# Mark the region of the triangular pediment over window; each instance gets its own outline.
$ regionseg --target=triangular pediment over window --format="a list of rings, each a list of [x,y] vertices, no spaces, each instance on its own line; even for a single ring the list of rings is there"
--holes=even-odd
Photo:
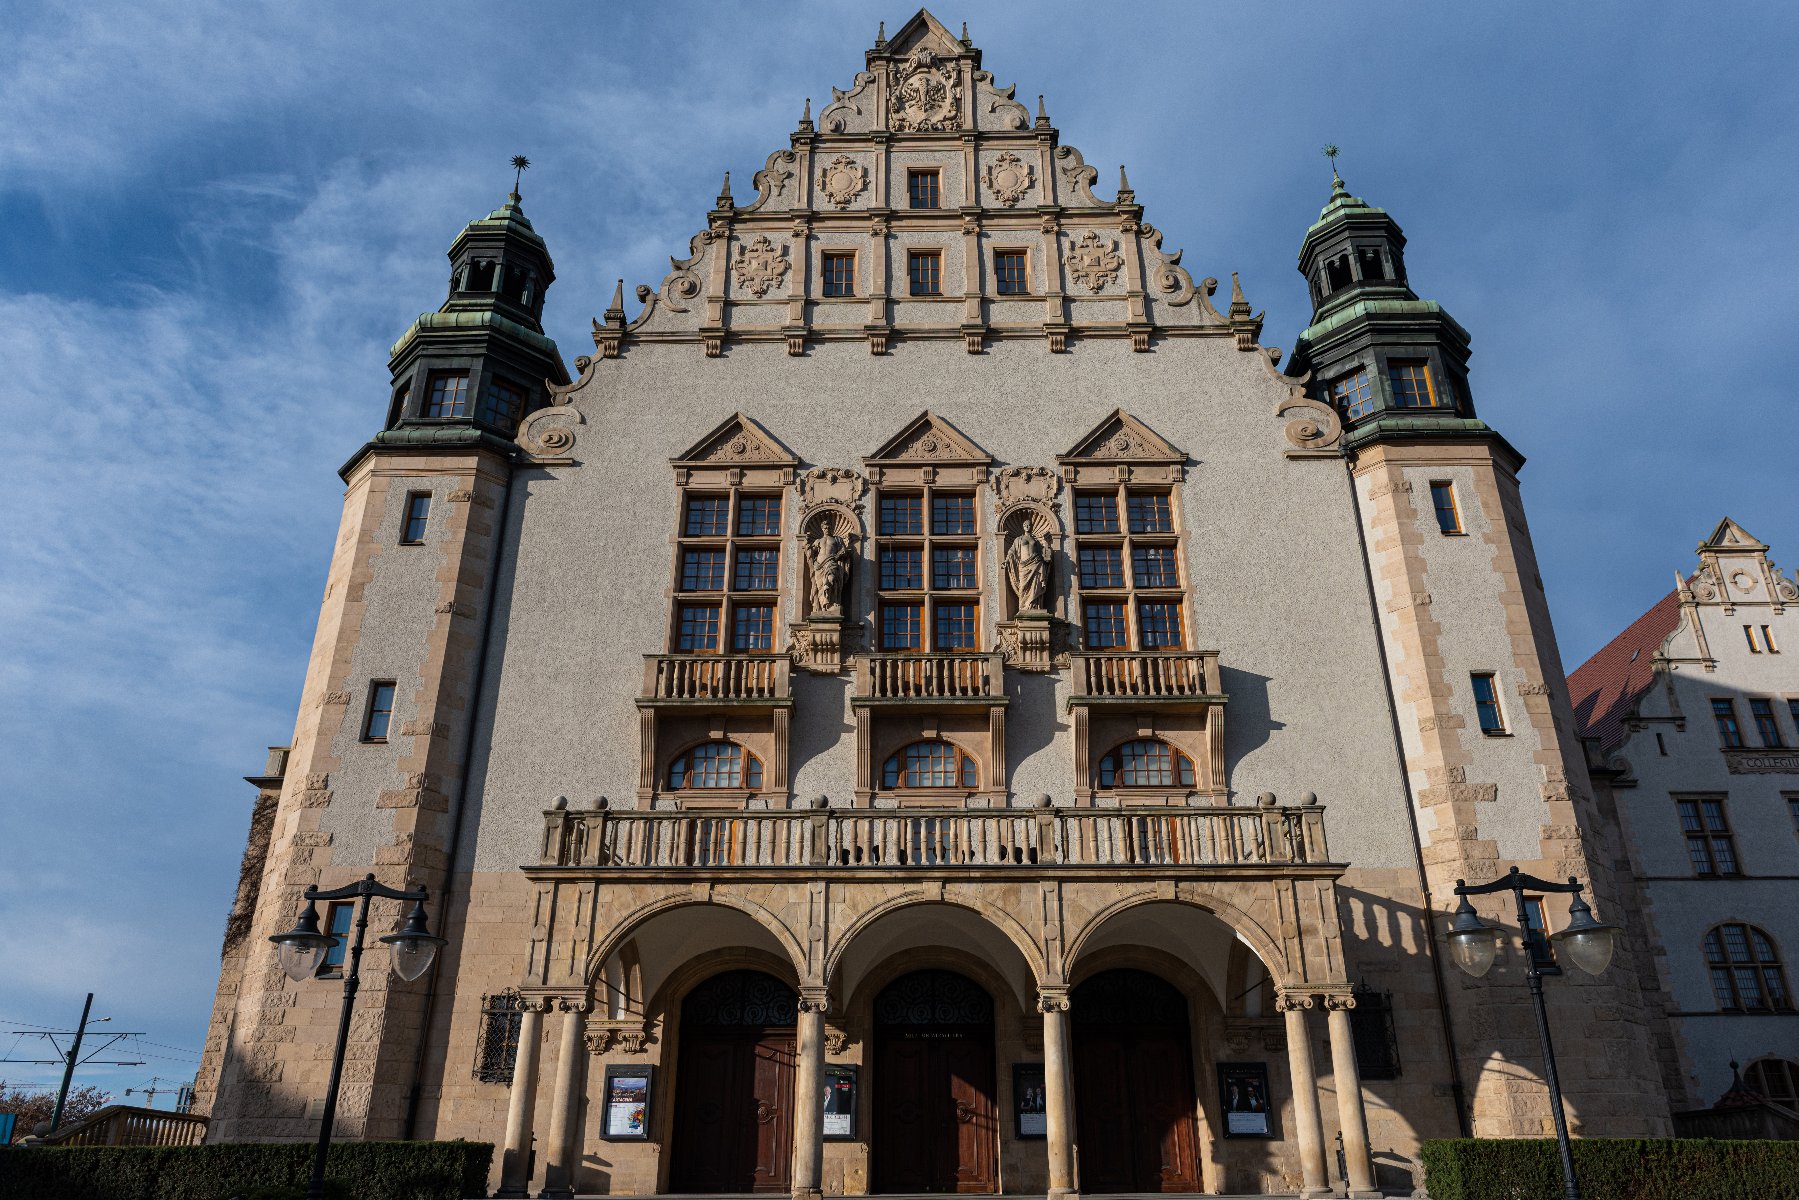
[[[676,466],[706,466],[733,465],[756,466],[796,466],[798,460],[788,449],[756,422],[739,412],[727,419],[686,451],[671,460]]]
[[[906,464],[949,463],[979,465],[991,464],[992,459],[988,454],[948,421],[927,409],[904,427],[864,461],[868,464]]]
[[[1121,409],[1117,409],[1056,460],[1062,464],[1180,464],[1186,461],[1186,453],[1172,445],[1142,422]]]
[[[1726,517],[1719,524],[1708,539],[1698,548],[1700,552],[1728,553],[1732,552],[1751,553],[1763,553],[1769,548],[1757,540],[1731,518]]]

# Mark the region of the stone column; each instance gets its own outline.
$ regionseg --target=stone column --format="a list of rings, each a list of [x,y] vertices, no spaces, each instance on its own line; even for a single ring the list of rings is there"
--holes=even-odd
[[[1061,1200],[1078,1194],[1074,1163],[1075,1132],[1070,1071],[1069,997],[1066,989],[1042,989],[1037,1004],[1043,1016],[1046,1141],[1049,1181],[1048,1200]]]
[[[564,1015],[553,1098],[543,1187],[538,1196],[547,1200],[571,1200],[574,1195],[574,1178],[580,1152],[579,1137],[581,1100],[585,1082],[587,1052],[584,1042],[585,1015],[593,1005],[590,999],[561,999],[556,1005]]]
[[[791,1183],[792,1200],[820,1200],[822,1193],[823,1124],[824,1108],[825,1015],[829,1005],[824,989],[803,989],[799,999],[796,1036],[798,1058],[795,1086]]]
[[[1337,1104],[1349,1182],[1349,1196],[1378,1198],[1381,1194],[1374,1181],[1365,1111],[1361,1089],[1349,1013],[1355,1002],[1352,996],[1339,994],[1325,996]]]
[[[521,1015],[517,1047],[510,1093],[499,1189],[494,1194],[500,1198],[523,1198],[529,1195],[533,1108],[538,1077],[541,1042],[541,1017],[549,1002],[534,997],[521,1000]]]
[[[1313,1200],[1333,1194],[1327,1173],[1315,1068],[1305,1011],[1313,1006],[1312,997],[1283,993],[1276,1004],[1284,1015],[1294,1114],[1302,1171],[1302,1187],[1299,1195],[1305,1200]]]

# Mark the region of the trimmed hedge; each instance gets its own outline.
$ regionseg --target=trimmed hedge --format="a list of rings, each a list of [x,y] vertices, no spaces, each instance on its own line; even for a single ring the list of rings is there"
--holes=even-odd
[[[1799,1141],[1580,1138],[1571,1142],[1575,1173],[1584,1200],[1799,1200]],[[1559,1155],[1554,1139],[1461,1139],[1425,1141],[1420,1152],[1431,1200],[1560,1200],[1563,1194]]]
[[[0,1149],[0,1197],[55,1197],[59,1200],[224,1200],[257,1189],[305,1189],[315,1148],[311,1143],[225,1143],[190,1147],[12,1147]],[[491,1143],[366,1141],[333,1143],[326,1165],[331,1194],[346,1200],[464,1200],[485,1195],[494,1148]]]

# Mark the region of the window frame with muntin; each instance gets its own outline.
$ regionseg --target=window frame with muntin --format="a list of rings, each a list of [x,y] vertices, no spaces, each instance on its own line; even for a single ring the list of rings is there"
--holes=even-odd
[[[1777,945],[1765,930],[1743,921],[1727,921],[1708,929],[1701,942],[1716,1005],[1722,1013],[1761,1014],[1794,1012],[1793,996],[1787,984]]]
[[[940,298],[945,295],[942,284],[944,252],[940,247],[910,247],[906,252],[908,283],[907,296],[921,298]]]
[[[982,653],[981,582],[982,509],[980,488],[968,485],[927,482],[909,486],[882,487],[874,500],[873,574],[876,587],[875,644],[879,654]],[[906,645],[894,635],[916,630],[916,644]],[[956,635],[947,644],[945,634]]]
[[[1082,646],[1090,653],[1180,653],[1188,651],[1187,592],[1177,485],[1121,483],[1108,487],[1078,486],[1069,500],[1073,511],[1072,574]]]
[[[1485,737],[1508,737],[1510,733],[1500,688],[1498,673],[1493,671],[1472,671],[1470,675],[1471,694],[1474,700],[1477,718],[1477,727]]]
[[[856,252],[852,249],[826,248],[820,251],[820,296],[829,299],[847,299],[856,297]],[[847,267],[840,275],[833,268]]]
[[[898,747],[883,760],[880,770],[880,790],[885,793],[907,793],[972,794],[981,791],[981,764],[979,756],[950,740],[940,735],[916,739]],[[923,753],[915,755],[913,751],[932,751],[929,767],[933,777],[928,782],[914,782],[915,764],[924,758]],[[936,781],[938,757],[948,758],[947,782]],[[946,753],[940,756],[933,753],[940,749]]]
[[[1433,480],[1429,484],[1433,509],[1440,534],[1444,536],[1466,536],[1466,531],[1462,519],[1459,502],[1456,495],[1454,482],[1449,480]]]
[[[941,210],[942,193],[941,178],[942,172],[940,167],[907,167],[906,171],[907,205],[908,210],[923,211]]]
[[[1333,379],[1328,385],[1330,399],[1346,424],[1354,423],[1378,409],[1379,399],[1371,369],[1365,366],[1357,366]]]
[[[470,409],[470,401],[476,373],[470,366],[434,369],[427,372],[419,412],[419,419],[449,421],[467,419]],[[453,388],[448,385],[459,381],[460,387]]]
[[[1719,794],[1707,795],[1678,795],[1674,798],[1690,867],[1695,878],[1741,878],[1743,873],[1726,807],[1727,797]]]
[[[1747,745],[1733,697],[1710,697],[1710,706],[1721,744],[1721,750],[1743,750]]]
[[[1030,255],[1028,249],[1018,246],[1002,246],[992,248],[991,256],[995,295],[1006,297],[1030,296],[1032,292],[1030,285]]]
[[[760,757],[740,742],[727,738],[708,738],[684,747],[670,758],[662,790],[668,793],[757,793],[765,790],[768,772]]]
[[[1198,770],[1190,755],[1164,738],[1140,734],[1113,746],[1098,757],[1095,772],[1096,790],[1106,793],[1118,793],[1123,800],[1133,795],[1177,793],[1184,796],[1197,788]],[[1144,778],[1145,767],[1156,770],[1156,778]],[[1165,779],[1159,768],[1164,764],[1159,760],[1165,760]],[[1125,778],[1128,771],[1133,777]]]
[[[394,711],[397,700],[397,681],[392,679],[375,679],[370,681],[359,740],[367,744],[384,744],[391,740]]]
[[[696,487],[681,489],[672,580],[670,653],[685,655],[742,655],[775,653],[779,645],[781,594],[781,560],[785,489],[730,484],[724,488]],[[741,644],[746,632],[755,644]]]
[[[1434,410],[1453,406],[1445,402],[1430,358],[1422,357],[1389,358],[1387,362],[1387,381],[1393,409],[1411,411]]]
[[[398,544],[404,546],[416,546],[425,544],[428,529],[432,495],[430,491],[411,491],[406,494],[401,520],[401,529]]]

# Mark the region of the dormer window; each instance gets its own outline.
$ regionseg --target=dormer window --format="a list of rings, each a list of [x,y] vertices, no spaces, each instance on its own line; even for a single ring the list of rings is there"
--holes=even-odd
[[[455,419],[465,417],[468,412],[468,397],[469,371],[433,371],[429,377],[423,417],[434,419]]]
[[[1428,363],[1422,360],[1396,361],[1390,364],[1390,381],[1396,408],[1426,408],[1442,406],[1443,402],[1439,397]]]
[[[936,209],[940,207],[940,172],[934,168],[928,169],[910,169],[907,173],[909,207],[913,209]]]

